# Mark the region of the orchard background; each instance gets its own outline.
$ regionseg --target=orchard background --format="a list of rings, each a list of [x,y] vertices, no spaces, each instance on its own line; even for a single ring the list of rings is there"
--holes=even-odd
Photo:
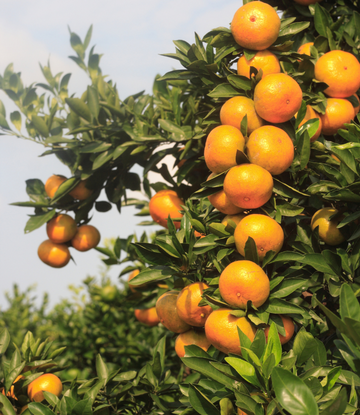
[[[180,290],[192,281],[205,280],[210,286],[201,303],[215,309],[226,306],[218,290],[218,276],[231,262],[242,258],[234,249],[234,226],[220,223],[224,215],[213,210],[206,197],[221,190],[225,174],[221,173],[204,185],[209,172],[203,160],[205,138],[212,128],[219,125],[219,111],[223,102],[235,95],[252,95],[256,83],[260,82],[261,72],[251,81],[236,75],[232,67],[242,51],[250,58],[254,54],[235,43],[227,27],[196,35],[194,40],[176,41],[177,53],[170,56],[180,61],[184,68],[166,73],[155,84],[149,95],[136,95],[120,102],[114,85],[103,82],[98,64],[99,56],[93,54],[89,62],[83,58],[90,51],[90,30],[82,42],[73,32],[71,42],[77,62],[91,77],[85,94],[68,98],[66,78],[59,84],[45,69],[47,85],[37,86],[58,95],[56,108],[54,100],[45,105],[33,89],[23,92],[19,76],[8,67],[1,82],[11,100],[19,103],[22,114],[13,111],[9,122],[2,107],[1,125],[4,133],[16,132],[20,117],[29,116],[27,133],[34,141],[43,141],[71,171],[66,177],[74,176],[61,187],[50,203],[39,181],[32,180],[26,184],[30,199],[17,205],[35,208],[35,215],[27,222],[26,230],[41,228],[55,213],[53,207],[74,211],[77,222],[90,221],[93,207],[105,214],[112,205],[98,196],[105,185],[106,196],[113,205],[112,210],[128,209],[121,204],[135,204],[143,219],[143,227],[152,223],[148,215],[148,201],[153,191],[164,189],[164,180],[187,201],[180,229],[177,233],[175,223],[168,220],[168,231],[158,231],[156,239],[144,233],[139,241],[121,235],[105,248],[98,248],[109,267],[118,267],[120,260],[130,266],[123,273],[138,269],[142,271],[132,282],[140,292],[105,288],[111,285],[105,277],[100,284],[91,279],[85,280],[90,299],[62,300],[50,313],[42,305],[32,303],[29,295],[15,291],[9,309],[2,312],[2,323],[7,328],[0,333],[5,394],[0,395],[4,415],[12,415],[28,402],[25,387],[43,371],[57,373],[63,381],[64,393],[60,401],[54,394],[46,393],[43,403],[30,403],[27,410],[33,414],[115,412],[117,413],[239,414],[341,414],[358,412],[360,309],[358,301],[359,231],[358,195],[359,172],[357,167],[359,141],[358,117],[334,136],[322,136],[310,146],[310,139],[319,125],[311,120],[299,129],[301,118],[305,112],[304,102],[297,117],[279,125],[295,142],[295,159],[288,171],[275,179],[274,195],[261,211],[282,224],[286,236],[281,253],[269,252],[260,263],[254,241],[250,239],[245,246],[245,259],[262,265],[270,279],[271,294],[263,305],[255,307],[248,304],[245,310],[235,308],[230,313],[241,319],[245,315],[258,329],[254,340],[247,337],[239,330],[243,355],[227,356],[211,346],[207,352],[195,346],[187,347],[182,363],[174,354],[174,335],[162,327],[148,328],[137,323],[132,309],[151,307],[168,288]],[[358,58],[360,17],[357,2],[324,2],[304,8],[290,1],[270,2],[284,12],[280,33],[273,47],[280,59],[282,71],[290,74],[303,88],[303,98],[322,114],[326,108],[325,85],[312,80],[311,71],[319,55],[338,48],[350,52]],[[317,209],[334,204],[343,216],[337,215],[345,240],[335,247],[324,244],[316,230],[310,230],[310,219]],[[81,179],[88,179],[94,193],[86,201],[74,202],[66,198]],[[284,334],[284,327],[278,316],[285,314],[295,321],[296,335],[286,345],[281,346],[277,331]],[[169,172],[166,164],[158,164],[166,154],[172,154],[180,167],[175,176]],[[307,41],[316,41],[310,58],[297,53],[297,48]],[[145,199],[128,201],[129,191],[142,190]],[[163,180],[154,184],[146,174],[152,170],[162,175]],[[135,162],[145,168],[144,176],[131,170]],[[63,106],[71,115],[61,120],[61,113],[54,113]],[[266,343],[263,329],[271,322]],[[55,342],[52,345],[41,342],[47,336]],[[194,231],[207,235],[199,240]],[[246,121],[240,125],[246,136]],[[247,161],[242,154],[238,163]],[[48,115],[47,105],[54,110]],[[13,392],[9,388],[16,379]],[[229,13],[229,22],[236,9]]]

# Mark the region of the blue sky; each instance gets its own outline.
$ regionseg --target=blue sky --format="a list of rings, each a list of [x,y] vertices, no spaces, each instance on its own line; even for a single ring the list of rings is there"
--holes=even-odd
[[[89,83],[85,74],[67,57],[73,53],[69,43],[68,26],[83,39],[89,27],[93,23],[93,33],[91,45],[96,45],[95,52],[104,54],[101,61],[101,70],[116,82],[122,99],[143,89],[150,94],[154,76],[178,67],[178,62],[159,55],[175,51],[172,40],[183,39],[190,43],[194,42],[194,31],[201,37],[213,28],[221,26],[228,27],[235,12],[243,4],[237,1],[203,0],[177,2],[170,0],[134,0],[130,2],[122,0],[90,0],[86,1],[66,0],[59,2],[44,0],[29,1],[14,0],[3,3],[0,17],[0,74],[11,61],[16,72],[21,72],[23,81],[26,85],[44,80],[38,64],[46,65],[49,58],[53,72],[73,73],[69,86],[69,93],[81,94]],[[103,267],[98,253],[91,251],[84,253],[73,253],[77,265],[71,262],[63,269],[53,269],[42,263],[37,256],[37,249],[40,243],[47,238],[45,226],[25,236],[24,229],[28,214],[32,214],[32,209],[9,206],[12,202],[28,200],[25,190],[25,180],[36,177],[44,181],[52,174],[70,175],[68,169],[57,161],[54,156],[39,158],[44,148],[40,145],[10,137],[1,136],[0,169],[1,178],[0,195],[0,259],[1,263],[0,280],[0,309],[8,307],[3,292],[12,290],[12,285],[16,283],[23,289],[37,283],[36,294],[40,297],[44,291],[49,293],[51,306],[71,294],[67,288],[70,284],[79,285],[87,275],[98,276]],[[120,236],[125,237],[135,231],[140,235],[143,229],[135,226],[141,219],[134,217],[132,208],[126,208],[120,216],[115,208],[106,214],[95,212],[91,223],[100,230],[103,239]],[[0,98],[7,108],[7,115],[15,109],[1,90]],[[112,267],[109,273],[113,281],[118,283],[119,267]]]

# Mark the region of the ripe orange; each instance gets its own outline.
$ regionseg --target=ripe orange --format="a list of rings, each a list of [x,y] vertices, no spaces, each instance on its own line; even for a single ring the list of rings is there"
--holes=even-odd
[[[310,47],[314,45],[314,43],[313,42],[309,42],[300,46],[297,51],[300,54],[304,54],[310,56],[311,56],[311,52]]]
[[[288,342],[292,337],[294,333],[295,329],[295,327],[293,321],[290,317],[279,315],[280,316],[283,323],[286,335],[284,336],[279,333],[279,336],[281,344],[284,344]],[[264,331],[265,336],[267,342],[270,326],[267,326]]]
[[[306,112],[304,117],[302,121],[300,122],[299,127],[300,127],[308,121],[312,119],[319,119],[319,126],[316,132],[310,139],[311,142],[314,142],[320,135],[322,131],[322,123],[320,115],[314,111],[312,107],[308,104],[306,107]],[[295,119],[297,116],[297,114],[295,114]]]
[[[63,389],[61,380],[55,375],[50,373],[42,375],[33,381],[28,385],[27,393],[30,400],[36,402],[40,402],[44,400],[43,391],[49,392],[59,397]]]
[[[356,93],[360,86],[360,64],[355,56],[348,52],[337,50],[333,50],[320,57],[315,65],[315,78],[319,81],[326,83],[329,87],[324,90],[324,93],[333,98],[346,98]]]
[[[75,236],[71,239],[71,243],[74,248],[79,251],[84,252],[96,247],[99,244],[101,237],[98,229],[91,225],[83,225],[79,226]]]
[[[158,316],[156,311],[156,307],[150,307],[152,308],[144,309],[135,309],[134,312],[136,319],[140,322],[150,327],[153,327],[159,324],[160,320]]]
[[[230,168],[237,165],[237,155],[238,151],[244,152],[245,143],[245,139],[239,129],[231,125],[222,125],[213,129],[208,136],[205,144],[204,153],[205,161],[207,166],[212,172],[217,174],[229,169]]]
[[[128,281],[129,289],[134,293],[138,292],[136,288],[143,287],[147,284],[143,284],[139,286],[135,286],[129,283],[132,279],[140,273],[140,270],[137,269],[133,271],[129,274]]]
[[[261,68],[264,77],[270,74],[277,73],[281,72],[279,61],[276,55],[268,50],[262,50],[258,52],[253,58],[248,61],[244,55],[240,57],[237,63],[237,71],[238,75],[244,76],[250,79],[250,67],[255,67],[259,71]]]
[[[231,31],[236,42],[241,46],[248,49],[257,50],[262,50],[266,49],[274,43],[278,36],[280,28],[280,19],[275,10],[269,5],[260,1],[252,1],[239,8],[236,12],[231,23]]]
[[[149,204],[149,208],[150,214],[153,220],[163,227],[167,228],[167,221],[169,214],[172,219],[181,219],[183,215],[180,211],[182,210],[181,205],[184,205],[184,201],[178,197],[177,193],[173,190],[161,190],[154,195],[151,199]],[[180,228],[181,224],[180,222],[174,222],[176,229]]]
[[[231,314],[233,310],[226,308],[220,308],[212,312],[205,323],[205,333],[207,338],[214,347],[227,354],[232,353],[240,355],[241,353],[241,346],[237,328],[238,326],[244,334],[252,341],[254,341],[256,330],[252,323],[245,317],[236,317]]]
[[[222,213],[232,215],[242,212],[244,209],[240,208],[232,203],[231,203],[224,190],[222,190],[218,192],[207,197],[212,205],[218,210]]]
[[[50,266],[56,268],[61,268],[67,265],[70,260],[70,253],[68,247],[64,244],[57,244],[49,240],[46,240],[39,245],[38,250],[38,255],[41,261]]]
[[[255,87],[254,95],[255,109],[261,118],[272,123],[282,123],[291,119],[300,108],[302,101],[302,91],[298,83],[288,75],[281,73],[277,74],[271,74],[263,78]]]
[[[220,118],[222,125],[229,125],[235,127],[240,130],[241,123],[245,115],[247,115],[247,129],[248,135],[255,130],[264,124],[264,121],[256,114],[255,108],[254,101],[249,98],[242,96],[237,96],[227,100],[222,106],[220,112]]]
[[[196,345],[201,348],[206,352],[211,345],[209,340],[207,339],[204,331],[201,331],[192,329],[182,333],[176,338],[175,345],[175,350],[178,356],[181,358],[185,356],[185,346],[192,345]]]
[[[270,292],[270,284],[268,276],[265,273],[260,266],[251,261],[245,260],[240,261],[235,261],[229,264],[222,272],[219,279],[219,290],[222,297],[229,305],[242,309],[246,309],[247,302],[251,300],[255,307],[260,307],[268,299]]]
[[[221,222],[226,227],[229,223],[229,221],[231,221],[235,223],[235,225],[238,225],[242,219],[246,217],[246,214],[242,213],[235,215],[226,215]]]
[[[335,219],[329,220],[329,217],[334,215],[334,214],[338,213],[338,210],[330,207],[326,207],[317,211],[313,216],[311,220],[311,227],[313,231],[318,225],[319,229],[319,235],[320,239],[329,245],[334,246],[338,245],[344,241],[345,241],[345,238],[337,227],[337,226],[341,221],[343,217],[339,217]]]
[[[18,400],[16,396],[15,397],[14,388],[14,384],[19,380],[23,378],[23,377],[24,376],[21,375],[17,376],[13,383],[13,385],[9,388],[11,389],[7,392],[6,396],[9,397],[14,398],[12,399]],[[2,387],[1,392],[5,397],[5,388],[3,388]]]
[[[253,164],[243,164],[238,166],[233,167],[227,174],[224,181],[224,191],[231,203],[244,209],[254,209],[262,206],[271,198],[273,187],[273,179],[270,173],[260,166]]]
[[[59,175],[52,175],[52,176],[48,178],[45,184],[45,191],[49,198],[53,198],[60,185],[65,181],[67,180],[67,178],[63,176]]]
[[[345,128],[345,124],[350,122],[354,119],[355,115],[354,107],[347,99],[337,98],[328,98],[326,107],[325,114],[320,114],[320,118],[322,123],[322,133],[325,135],[332,135],[336,134],[339,129]]]
[[[159,297],[156,303],[156,311],[161,323],[169,330],[175,333],[182,333],[189,330],[191,327],[179,317],[176,304],[179,291],[168,291]]]
[[[245,254],[245,245],[249,236],[254,239],[257,246],[258,255],[260,260],[263,259],[268,251],[272,250],[277,253],[281,250],[284,240],[284,233],[280,225],[273,219],[268,216],[260,214],[250,214],[240,222],[238,226],[236,227],[234,235],[236,247],[239,253],[244,256]]]
[[[87,199],[93,192],[93,190],[86,187],[87,180],[83,180],[79,182],[74,189],[69,192],[70,196],[74,197],[73,198],[81,201]]]
[[[203,327],[206,320],[212,311],[212,309],[209,305],[205,306],[198,306],[198,305],[202,298],[203,291],[209,287],[206,283],[202,282],[195,282],[184,287],[179,294],[177,298],[176,305],[178,314],[181,319],[191,326],[199,327]]]
[[[46,228],[47,234],[50,240],[55,243],[64,243],[70,241],[74,236],[77,231],[77,225],[74,219],[70,216],[66,214],[60,214],[52,219],[47,223]]]
[[[282,173],[290,167],[294,158],[294,146],[292,141],[288,134],[283,130],[274,126],[268,125],[259,128],[251,134],[247,142],[246,149],[247,155],[251,163],[261,166],[273,175],[277,175]]]

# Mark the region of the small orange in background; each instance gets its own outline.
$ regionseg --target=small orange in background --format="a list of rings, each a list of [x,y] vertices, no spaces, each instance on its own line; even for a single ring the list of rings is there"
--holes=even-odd
[[[182,333],[189,330],[191,327],[184,321],[179,317],[176,304],[179,291],[168,291],[159,297],[156,303],[156,311],[161,323],[169,330],[175,333]]]
[[[150,327],[153,327],[159,324],[160,320],[158,316],[156,311],[156,307],[150,307],[152,308],[144,309],[135,309],[134,312],[136,319],[140,322]]]
[[[282,123],[289,120],[297,113],[301,106],[302,100],[302,91],[298,83],[291,76],[281,73],[277,74],[271,74],[263,78],[256,86],[254,92],[254,96],[255,108],[260,117],[269,122],[274,123]]]
[[[21,379],[24,378],[22,375],[18,375],[20,376],[17,376],[13,383],[13,385],[9,388],[11,389],[7,392],[6,396],[9,397],[14,398],[12,399],[18,400],[16,396],[15,397],[14,388],[14,384]],[[5,397],[5,388],[3,388],[2,387],[1,392]]]
[[[281,72],[279,61],[276,55],[268,50],[263,50],[257,52],[254,57],[249,60],[244,55],[240,57],[237,63],[237,71],[238,75],[244,76],[250,79],[250,67],[255,67],[259,71],[261,68],[264,77],[270,74],[277,73]]]
[[[204,331],[201,331],[192,329],[182,333],[176,338],[175,345],[175,350],[178,356],[181,358],[185,356],[185,346],[191,345],[195,345],[199,347],[205,351],[207,351],[211,345],[210,341],[207,339]]]
[[[237,155],[238,151],[244,152],[245,143],[245,139],[239,129],[231,125],[222,125],[213,129],[209,134],[206,140],[204,151],[205,162],[210,171],[217,174],[221,173],[232,167],[237,165]]]
[[[68,247],[64,244],[57,244],[49,240],[46,240],[39,245],[38,250],[38,255],[41,261],[50,266],[56,268],[61,268],[67,265],[70,260],[70,253]]]
[[[319,227],[319,235],[320,239],[329,245],[334,246],[338,245],[346,240],[341,231],[337,227],[343,218],[342,216],[335,219],[329,220],[330,217],[338,213],[338,210],[330,207],[326,207],[317,211],[313,216],[311,220],[311,227],[313,231],[317,227]]]
[[[93,190],[86,187],[87,183],[87,180],[82,180],[76,185],[74,189],[69,192],[70,196],[74,197],[73,198],[81,201],[86,199],[92,195],[93,191]]]
[[[299,128],[303,125],[308,121],[312,119],[319,119],[319,126],[316,132],[310,139],[311,142],[313,142],[317,140],[317,139],[320,135],[322,131],[322,123],[320,115],[314,111],[314,109],[309,105],[306,106],[306,111],[305,115],[303,119],[299,124]],[[295,118],[298,117],[296,113]]]
[[[351,122],[355,118],[355,113],[354,108],[350,101],[346,99],[338,98],[328,98],[326,107],[325,114],[320,114],[320,118],[322,123],[322,133],[325,135],[332,135],[336,134],[339,129],[344,129],[346,124]]]
[[[99,243],[101,238],[99,231],[94,226],[90,225],[80,225],[75,235],[71,240],[71,243],[74,248],[79,251],[84,252],[96,247]]]
[[[240,130],[241,123],[245,115],[247,115],[247,130],[248,134],[260,127],[265,123],[256,113],[255,108],[254,101],[249,98],[242,96],[237,96],[227,100],[222,106],[220,112],[220,118],[222,125],[230,125]]]
[[[231,31],[236,42],[241,46],[248,49],[257,50],[262,50],[266,49],[274,43],[279,35],[280,27],[280,19],[274,8],[267,4],[260,1],[253,1],[244,5],[237,10],[231,22]]]
[[[137,276],[140,272],[140,271],[141,270],[137,269],[133,271],[129,274],[128,280],[128,284],[129,288],[133,293],[137,293],[137,289],[135,288],[145,287],[146,285],[147,284],[137,285],[137,286],[130,284],[130,281]]]
[[[311,52],[310,47],[314,45],[314,43],[313,42],[309,42],[300,46],[297,51],[300,54],[304,54],[310,56],[311,56]]]
[[[238,326],[244,334],[252,341],[254,340],[256,332],[255,326],[245,317],[236,317],[230,313],[234,311],[225,307],[212,311],[205,324],[205,333],[207,338],[214,347],[227,354],[231,353],[241,355],[241,346],[237,328]]]
[[[178,314],[181,319],[191,326],[199,327],[203,327],[206,320],[212,311],[212,309],[209,305],[203,306],[198,305],[202,298],[203,291],[209,287],[206,283],[202,282],[195,282],[184,287],[179,294],[177,298],[176,305]]]
[[[43,391],[49,392],[59,397],[63,389],[61,380],[55,375],[50,373],[42,375],[33,381],[28,385],[27,393],[29,398],[32,402],[40,402],[44,400]]]
[[[282,345],[288,342],[292,337],[294,333],[295,329],[295,327],[293,321],[290,317],[279,315],[283,323],[286,335],[284,336],[279,333],[279,335],[280,341]],[[267,326],[264,331],[265,337],[267,342],[270,326]]]
[[[356,93],[360,86],[360,64],[356,57],[351,53],[339,50],[333,50],[320,57],[315,65],[315,76],[316,80],[326,83],[329,87],[324,90],[325,94],[333,98],[346,98]]]
[[[181,205],[184,205],[184,201],[178,197],[177,193],[173,190],[161,190],[154,195],[151,199],[149,204],[149,208],[150,214],[153,220],[160,225],[167,228],[167,221],[169,214],[172,219],[181,219],[183,215],[180,211],[183,211]],[[181,223],[176,221],[174,224],[176,229],[180,229]]]
[[[270,173],[260,166],[253,164],[244,164],[231,168],[225,177],[224,184],[224,190],[226,195],[231,203],[243,209],[255,209],[265,204],[272,197],[273,183],[273,179]],[[229,214],[231,212],[223,212]]]
[[[230,215],[234,215],[243,211],[244,209],[240,208],[232,203],[231,203],[224,190],[220,190],[220,191],[209,196],[208,197],[209,200],[212,205],[218,210],[222,213]]]
[[[261,267],[251,261],[245,260],[240,261],[235,261],[229,264],[223,271],[220,276],[219,283],[219,290],[222,297],[229,305],[242,309],[246,309],[247,302],[251,300],[255,307],[260,307],[268,299],[270,292],[270,284],[269,279]]]
[[[52,242],[57,243],[64,243],[69,241],[73,238],[77,231],[77,225],[74,219],[70,216],[66,214],[60,214],[55,217],[48,222],[46,226],[47,235]]]
[[[45,184],[45,191],[49,198],[53,198],[60,185],[67,180],[67,178],[61,175],[53,175],[49,178],[48,178]]]
[[[288,134],[283,130],[275,126],[267,125],[259,128],[252,133],[247,141],[246,150],[247,155],[251,163],[261,166],[273,175],[278,175],[282,173],[290,167],[294,158],[294,146],[292,141]]]
[[[229,221],[231,221],[236,225],[238,225],[242,219],[246,217],[246,214],[244,213],[239,213],[241,214],[231,215],[226,215],[221,222],[225,227],[229,224]]]

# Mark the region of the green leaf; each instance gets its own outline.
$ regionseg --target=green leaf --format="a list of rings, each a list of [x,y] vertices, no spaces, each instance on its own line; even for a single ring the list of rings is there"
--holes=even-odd
[[[253,262],[259,265],[259,261],[258,252],[257,248],[256,243],[253,238],[249,236],[245,244],[245,259]]]
[[[240,358],[230,357],[226,357],[225,360],[229,365],[235,369],[244,380],[255,386],[260,387],[262,387],[261,386],[258,379],[256,375],[255,369],[253,365]]]
[[[360,321],[360,306],[358,301],[354,294],[353,290],[351,288],[348,284],[342,284],[340,294],[340,314],[343,321],[345,317],[348,317],[358,321]]]
[[[89,122],[91,122],[91,113],[88,107],[81,99],[77,98],[66,98],[65,101],[71,109],[73,111],[79,116]]]
[[[330,404],[328,405],[322,410],[321,415],[343,415],[347,406],[347,393],[345,388],[342,388],[340,392],[334,400],[330,401]]]
[[[319,35],[323,36],[327,39],[327,27],[331,25],[333,21],[331,17],[325,8],[323,8],[319,3],[315,3],[315,11],[314,22],[315,28]]]
[[[289,295],[304,285],[306,285],[306,280],[300,279],[284,279],[271,293],[271,298],[283,298]]]
[[[30,409],[31,414],[36,415],[54,415],[54,412],[50,410],[51,409],[41,403],[29,403],[28,406],[29,411]]]
[[[275,361],[275,365],[279,364],[281,360],[282,353],[282,349],[278,331],[274,322],[270,323],[270,327],[268,335],[267,344],[263,360],[265,361],[271,354],[274,355]]]
[[[21,115],[19,111],[15,111],[10,114],[10,119],[13,124],[14,124],[15,128],[19,131],[21,131],[22,123],[21,119]]]
[[[96,119],[98,118],[99,110],[100,110],[99,99],[99,95],[97,89],[93,87],[89,86],[88,85],[87,91],[88,107],[92,116]]]
[[[35,128],[38,132],[41,135],[46,138],[49,136],[49,130],[47,125],[43,118],[43,117],[38,116],[36,115],[32,115],[31,121]]]
[[[107,379],[109,375],[109,370],[107,367],[100,354],[97,354],[96,359],[96,372],[98,377],[103,380]]]
[[[214,98],[230,98],[239,95],[239,91],[233,88],[231,85],[227,84],[221,84],[217,86],[208,94],[209,97]]]
[[[37,229],[46,223],[55,216],[57,210],[53,209],[44,214],[32,216],[30,218],[27,222],[24,231],[26,233],[32,232],[33,230]]]
[[[0,354],[4,354],[6,351],[10,342],[10,335],[7,329],[8,328],[2,328],[0,331]]]
[[[301,379],[293,374],[289,371],[279,367],[274,367],[271,378],[276,397],[284,409],[288,411],[292,415],[318,415],[319,411],[314,397],[311,391]]]
[[[204,394],[200,392],[200,390],[193,385],[189,385],[189,400],[191,405],[196,411],[197,412],[202,415],[220,415],[220,413],[217,409],[212,403]]]
[[[6,397],[6,396],[1,393],[0,394],[0,403],[2,407],[1,408],[1,413],[4,415],[16,415],[15,411],[14,411],[13,407],[10,402]]]
[[[294,344],[293,348],[294,352],[297,357],[297,364],[301,364],[305,362],[316,352],[317,348],[317,344],[314,338],[311,333],[305,331],[304,326],[297,334],[294,340]]]

